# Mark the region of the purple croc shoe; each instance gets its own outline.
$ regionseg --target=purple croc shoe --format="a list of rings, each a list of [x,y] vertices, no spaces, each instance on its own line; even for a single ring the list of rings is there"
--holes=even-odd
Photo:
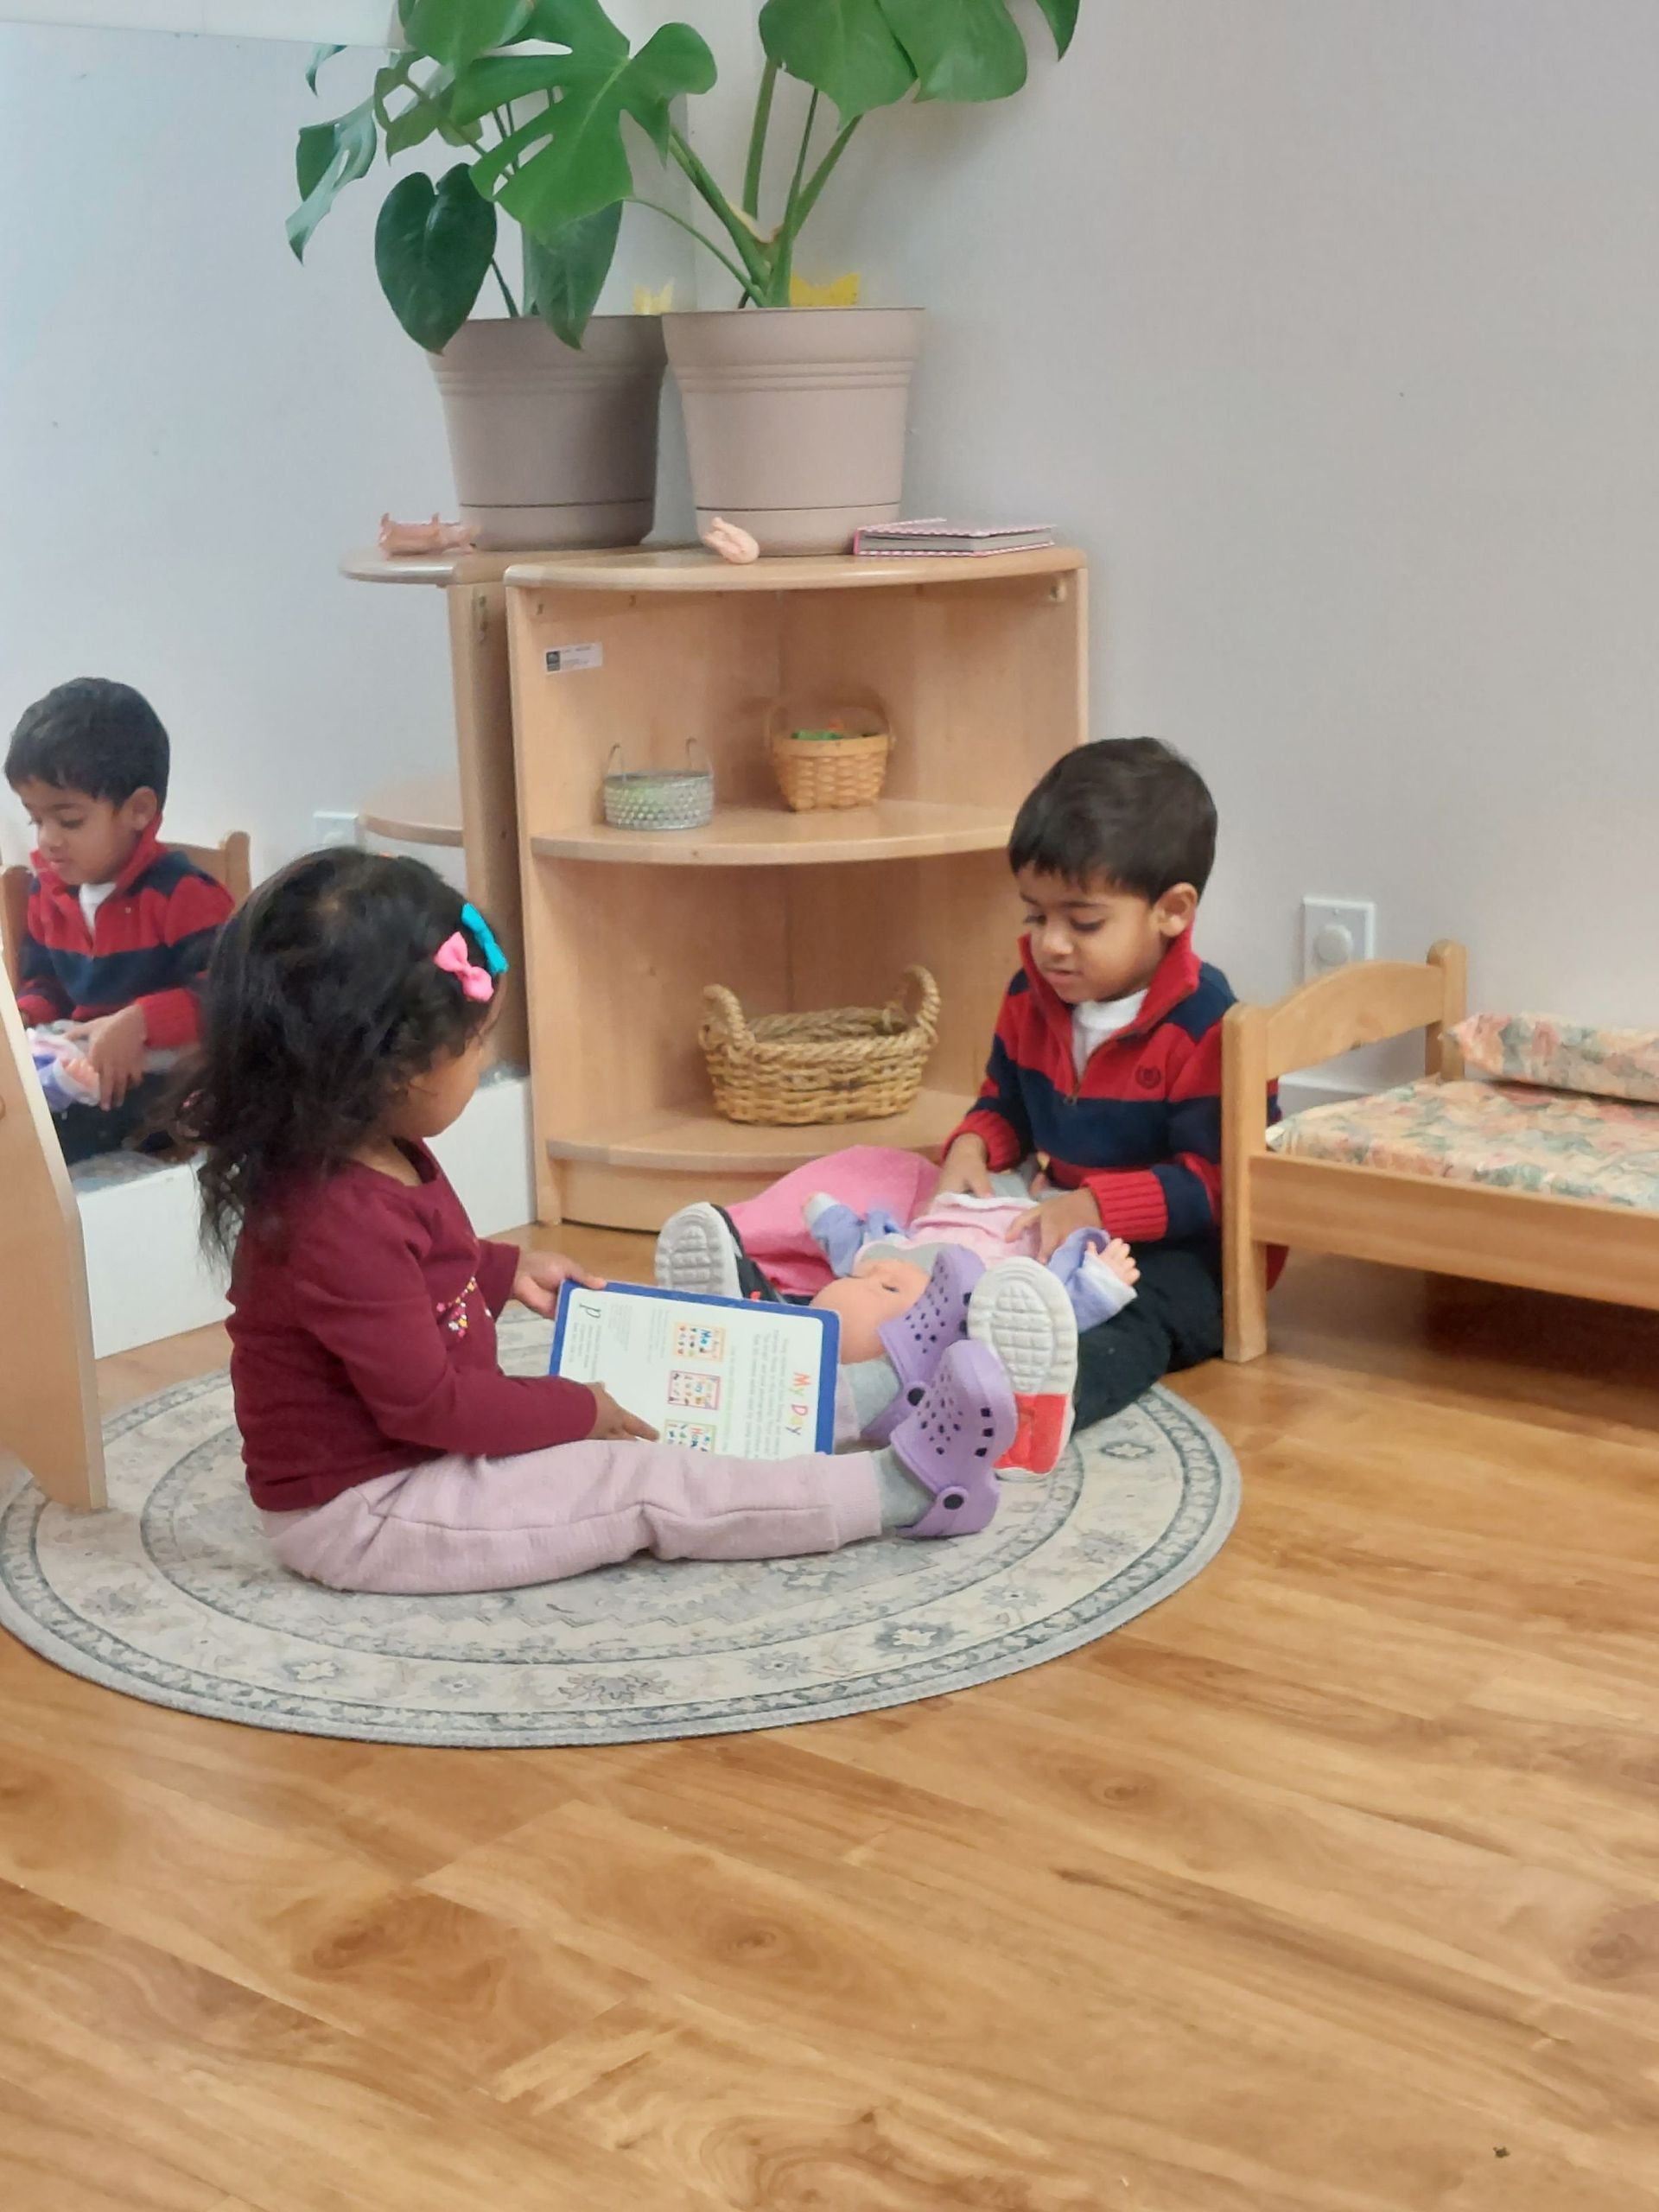
[[[934,1494],[934,1502],[916,1522],[897,1532],[910,1538],[935,1538],[976,1533],[988,1524],[997,1510],[1001,1492],[995,1469],[1018,1433],[1019,1415],[1008,1380],[995,1354],[984,1344],[965,1340],[948,1347],[921,1402],[897,1427],[890,1448],[911,1474]]]
[[[976,1255],[955,1247],[938,1253],[926,1288],[910,1309],[881,1325],[877,1334],[899,1381],[899,1394],[868,1427],[868,1440],[879,1445],[888,1442],[901,1422],[920,1404],[948,1349],[966,1339],[968,1306],[985,1266]]]

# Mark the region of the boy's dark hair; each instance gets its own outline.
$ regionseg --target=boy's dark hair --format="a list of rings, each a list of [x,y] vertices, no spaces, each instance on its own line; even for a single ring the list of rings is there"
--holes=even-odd
[[[474,965],[486,965],[486,949],[462,921],[463,897],[420,861],[334,848],[301,857],[261,887],[219,934],[204,990],[201,1047],[180,1085],[181,1129],[205,1147],[200,1178],[204,1243],[227,1255],[242,1226],[277,1234],[276,1197],[292,1177],[327,1177],[379,1128],[407,1085],[447,1054],[461,1052],[489,1019],[490,1004],[467,998],[457,978],[435,963],[435,952],[459,931]]]
[[[32,779],[121,805],[140,788],[149,787],[162,804],[166,804],[171,751],[166,729],[148,701],[134,688],[107,679],[84,677],[62,683],[26,709],[12,734],[3,771],[13,787]]]
[[[1009,843],[1009,863],[1016,874],[1028,868],[1076,885],[1106,884],[1155,902],[1177,883],[1190,883],[1202,894],[1214,865],[1217,816],[1211,795],[1197,770],[1171,747],[1150,737],[1087,743],[1063,755],[1043,777],[1020,806]]]

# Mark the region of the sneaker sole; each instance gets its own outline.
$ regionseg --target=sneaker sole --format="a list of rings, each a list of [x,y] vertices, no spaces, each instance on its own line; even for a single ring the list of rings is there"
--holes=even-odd
[[[1020,1433],[1000,1465],[1007,1470],[1039,1474],[1051,1473],[1069,1443],[1074,1416],[1073,1395],[1077,1373],[1077,1324],[1067,1291],[1052,1272],[1033,1261],[1014,1260],[988,1269],[974,1293],[967,1317],[969,1338],[992,1350],[1007,1375],[1020,1415]]]
[[[697,1203],[672,1216],[658,1237],[655,1254],[655,1277],[658,1287],[687,1294],[738,1299],[742,1295],[739,1274],[739,1258],[728,1229],[715,1206]]]

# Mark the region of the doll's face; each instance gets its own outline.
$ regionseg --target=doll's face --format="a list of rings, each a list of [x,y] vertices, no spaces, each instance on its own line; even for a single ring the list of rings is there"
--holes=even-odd
[[[912,1262],[898,1258],[881,1258],[861,1262],[852,1276],[836,1281],[817,1294],[810,1302],[815,1308],[837,1313],[842,1324],[840,1358],[844,1365],[883,1356],[878,1332],[883,1325],[912,1307],[929,1284],[929,1271]]]

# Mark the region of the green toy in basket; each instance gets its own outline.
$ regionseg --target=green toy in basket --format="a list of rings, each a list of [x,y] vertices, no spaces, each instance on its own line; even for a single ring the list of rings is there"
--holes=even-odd
[[[772,766],[785,803],[791,810],[842,810],[874,804],[883,788],[893,741],[882,710],[876,709],[819,715],[804,726],[790,728],[782,715],[775,712],[769,734]]]
[[[705,826],[712,818],[715,797],[713,772],[705,754],[703,766],[696,766],[691,756],[702,749],[693,741],[687,741],[687,766],[682,769],[632,771],[608,768],[603,781],[604,818],[611,827],[634,831],[677,831]],[[609,762],[623,759],[620,744],[612,747]]]

